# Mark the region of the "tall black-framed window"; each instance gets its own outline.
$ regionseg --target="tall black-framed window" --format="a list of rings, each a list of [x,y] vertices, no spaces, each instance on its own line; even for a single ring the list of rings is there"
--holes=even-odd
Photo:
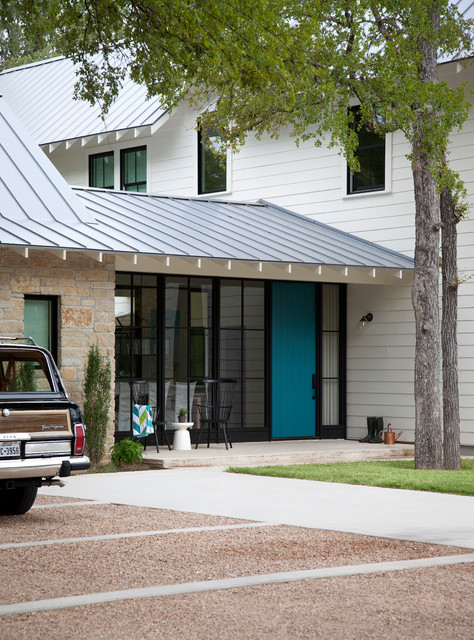
[[[113,189],[114,187],[114,152],[107,152],[89,156],[89,186],[98,188]]]
[[[147,188],[147,150],[145,146],[121,150],[121,189],[126,191],[141,192],[146,192]]]
[[[56,362],[58,361],[58,298],[55,296],[41,296],[25,295],[24,302],[24,333],[26,337],[32,337],[38,345],[47,348],[51,353]]]
[[[265,426],[266,340],[265,285],[261,280],[220,279],[219,284],[219,377],[237,380],[232,412],[229,426],[234,428],[240,426],[247,430],[259,430]]]
[[[115,398],[117,438],[130,433],[131,425],[130,411],[131,407],[130,382],[138,379],[147,381],[148,402],[162,406],[161,417],[168,425],[176,420],[176,412],[181,408],[189,410],[189,420],[195,423],[194,429],[199,428],[199,412],[197,406],[206,396],[206,388],[202,381],[207,378],[232,377],[238,381],[229,427],[233,429],[234,440],[258,439],[258,433],[268,436],[268,428],[265,424],[265,400],[267,392],[265,385],[265,344],[266,332],[265,286],[264,281],[118,272],[116,276],[115,309],[116,328],[115,343],[116,373]]]
[[[221,137],[217,129],[211,129],[205,137],[198,129],[198,194],[205,194],[226,191],[227,187],[227,176],[226,155],[221,148]]]
[[[353,125],[357,132],[358,138],[358,146],[355,153],[360,165],[360,172],[353,173],[347,168],[347,193],[352,194],[376,191],[380,191],[385,189],[385,137],[369,131],[363,126],[359,128],[360,122],[360,111],[359,107],[353,107],[354,121]]]
[[[161,339],[162,325],[161,278],[153,274],[116,273],[115,305],[115,367],[116,371],[115,394],[116,430],[129,436],[131,429],[131,390],[130,383],[135,380],[147,380],[147,397],[144,402],[151,405],[162,406],[162,392],[160,382],[163,378]]]

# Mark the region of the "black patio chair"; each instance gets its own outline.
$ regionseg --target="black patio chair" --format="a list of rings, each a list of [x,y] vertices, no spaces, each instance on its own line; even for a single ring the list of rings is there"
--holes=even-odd
[[[199,411],[201,428],[199,429],[195,449],[198,447],[202,431],[207,425],[207,446],[209,449],[210,441],[211,429],[215,429],[217,444],[219,441],[219,428],[222,428],[226,449],[228,449],[228,444],[232,449],[232,444],[227,427],[231,412],[234,392],[236,384],[236,380],[232,379],[204,379],[203,382],[206,386],[206,398],[200,403],[196,405]]]
[[[132,380],[130,383],[132,405],[146,405],[150,406],[151,416],[154,433],[156,449],[159,453],[159,435],[161,434],[163,443],[163,435],[165,439],[169,450],[171,450],[171,444],[165,429],[166,423],[160,420],[161,408],[157,405],[148,405],[149,400],[148,385],[148,381],[144,380]],[[143,438],[143,442],[144,450],[146,450],[147,442],[147,438]]]

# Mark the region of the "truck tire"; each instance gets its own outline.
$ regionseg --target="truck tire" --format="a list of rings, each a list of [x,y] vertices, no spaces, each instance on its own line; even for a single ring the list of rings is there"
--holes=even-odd
[[[38,488],[35,486],[25,486],[7,490],[0,490],[0,515],[20,515],[26,513],[32,506],[36,498]]]

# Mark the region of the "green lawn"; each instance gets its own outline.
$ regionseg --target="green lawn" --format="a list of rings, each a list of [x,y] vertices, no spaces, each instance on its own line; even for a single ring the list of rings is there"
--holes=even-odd
[[[255,467],[230,467],[229,472],[320,481],[425,491],[466,495],[474,495],[474,459],[463,459],[461,470],[451,471],[423,470],[415,470],[413,460],[376,461],[372,462],[347,462],[324,464],[304,464]]]

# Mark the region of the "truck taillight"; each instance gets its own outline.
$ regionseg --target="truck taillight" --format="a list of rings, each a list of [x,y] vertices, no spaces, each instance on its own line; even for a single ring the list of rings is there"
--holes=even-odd
[[[85,443],[85,428],[83,424],[75,424],[74,427],[75,442],[74,447],[74,455],[82,455],[84,451]]]

